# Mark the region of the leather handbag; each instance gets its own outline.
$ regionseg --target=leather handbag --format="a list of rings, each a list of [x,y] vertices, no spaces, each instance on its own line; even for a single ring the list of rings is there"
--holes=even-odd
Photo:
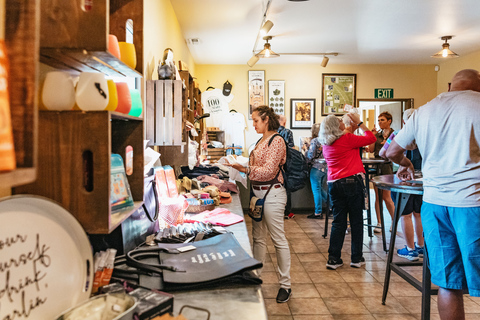
[[[240,245],[232,233],[226,233],[208,239],[187,244],[167,243],[160,243],[153,247],[143,247],[130,251],[124,256],[117,257],[113,274],[113,279],[124,280],[153,289],[164,290],[176,290],[223,286],[228,286],[232,284],[261,284],[262,280],[252,271],[263,266],[261,262],[251,257]],[[186,251],[187,247],[193,247],[192,250]]]

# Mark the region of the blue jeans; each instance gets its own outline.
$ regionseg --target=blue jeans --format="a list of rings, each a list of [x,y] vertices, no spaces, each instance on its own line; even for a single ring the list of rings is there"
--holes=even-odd
[[[312,167],[310,173],[310,178],[311,186],[315,204],[315,214],[322,214],[322,208],[323,202],[327,202],[327,193],[323,186],[326,180],[327,173],[320,170],[316,168]]]
[[[337,260],[341,258],[341,251],[343,246],[347,224],[347,215],[348,213],[351,229],[351,262],[358,262],[362,258],[363,236],[363,222],[364,194],[364,184],[362,178],[358,175],[341,179],[328,183],[330,197],[333,205],[333,218],[329,249],[329,259]]]

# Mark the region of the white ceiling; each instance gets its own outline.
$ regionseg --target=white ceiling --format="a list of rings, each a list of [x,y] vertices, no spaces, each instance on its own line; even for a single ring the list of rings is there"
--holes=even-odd
[[[313,0],[301,2],[293,2],[286,0],[171,0],[185,39],[198,38],[199,44],[188,46],[196,64],[245,64],[252,56],[258,33],[262,23],[267,3],[270,3],[266,18],[275,24],[269,33],[274,38],[270,41],[272,50],[278,53],[300,53],[339,52],[338,57],[330,56],[330,64],[438,64],[440,59],[430,58],[432,54],[442,49],[441,36],[454,35],[453,39],[449,41],[451,50],[462,56],[480,50],[480,0]],[[324,56],[282,56],[274,59],[261,59],[258,63],[286,64],[293,63],[320,63]],[[260,37],[255,48],[257,52],[263,48],[264,40]]]

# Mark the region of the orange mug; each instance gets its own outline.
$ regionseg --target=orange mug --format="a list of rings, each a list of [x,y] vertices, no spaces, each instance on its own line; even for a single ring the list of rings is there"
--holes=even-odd
[[[131,109],[132,103],[130,92],[130,90],[127,83],[123,82],[118,82],[116,84],[118,99],[118,104],[116,110],[118,112],[125,113],[123,114],[127,114],[129,113]]]
[[[119,59],[121,59],[121,56],[119,43],[117,38],[115,35],[109,34],[108,39],[108,50],[111,54]]]

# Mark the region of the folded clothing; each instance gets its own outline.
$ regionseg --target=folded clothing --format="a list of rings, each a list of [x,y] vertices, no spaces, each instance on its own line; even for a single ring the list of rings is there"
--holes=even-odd
[[[210,211],[208,210],[195,215],[194,216],[186,217],[184,221],[193,223],[198,222],[210,223],[214,225],[223,226],[227,226],[232,225],[236,223],[244,221],[243,216],[232,213],[228,210],[224,208],[217,208]]]

